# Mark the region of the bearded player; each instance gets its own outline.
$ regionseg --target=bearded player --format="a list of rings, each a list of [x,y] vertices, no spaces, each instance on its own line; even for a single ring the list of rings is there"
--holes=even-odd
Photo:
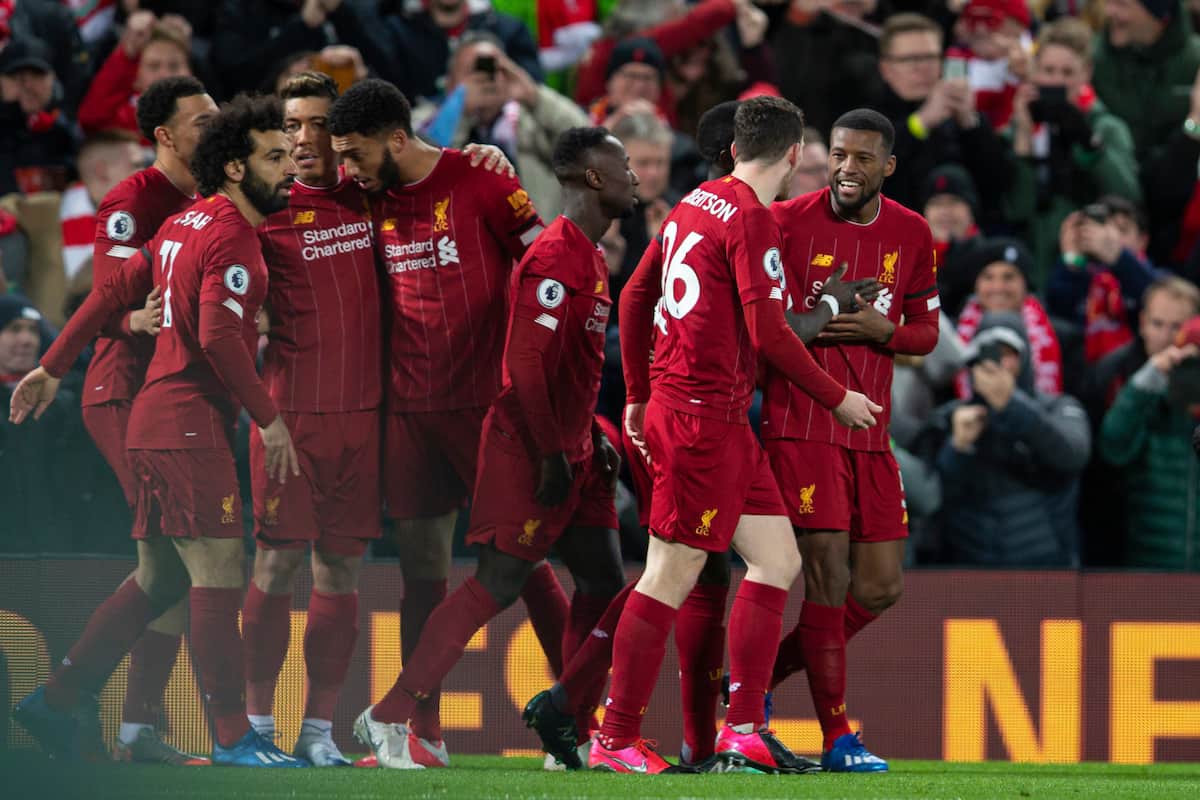
[[[842,115],[833,125],[829,154],[829,188],[772,206],[784,235],[784,262],[792,301],[806,309],[816,308],[834,264],[849,263],[848,279],[877,279],[883,288],[873,302],[851,309],[832,308],[835,317],[814,341],[813,356],[831,376],[883,403],[879,426],[866,429],[845,429],[775,369],[768,374],[763,411],[763,436],[804,561],[805,599],[797,626],[781,642],[771,681],[772,688],[796,670],[807,668],[813,701],[824,737],[822,767],[828,771],[861,772],[886,771],[887,763],[867,751],[848,723],[845,704],[846,642],[900,598],[907,520],[902,483],[887,435],[894,355],[929,353],[937,343],[939,306],[930,229],[922,217],[880,194],[884,179],[895,170],[894,129],[886,116],[862,108]]]
[[[770,635],[779,628],[788,589],[801,567],[775,480],[745,417],[756,380],[756,352],[814,395],[846,425],[869,427],[878,408],[860,393],[847,391],[818,367],[785,322],[779,232],[766,206],[782,192],[799,162],[804,121],[797,107],[780,98],[746,100],[735,113],[734,174],[702,185],[675,207],[663,228],[663,289],[655,363],[663,362],[648,404],[625,415],[633,439],[643,434],[655,473],[646,570],[627,601],[614,635],[612,684],[601,729],[592,744],[591,768],[634,773],[661,773],[671,767],[641,735],[641,721],[658,676],[667,637],[710,552],[722,552],[732,545],[749,565],[733,605],[728,629],[733,698],[715,748],[724,766],[774,772],[802,771],[795,758],[763,724],[763,701],[775,647]],[[647,315],[622,315],[622,332],[648,342],[637,352],[649,352]]]
[[[514,276],[514,300],[504,357],[504,384],[486,419],[468,541],[482,545],[477,572],[434,611],[413,656],[388,694],[361,714],[355,726],[357,736],[371,747],[383,767],[414,768],[405,721],[455,664],[475,632],[516,600],[530,573],[554,547],[586,596],[613,598],[624,584],[614,501],[619,458],[593,418],[604,357],[605,332],[611,308],[606,261],[596,245],[613,220],[628,215],[635,205],[637,181],[622,145],[603,128],[573,128],[560,135],[551,162],[564,193],[564,213],[551,224],[528,251]]]
[[[394,518],[406,593],[401,610],[401,643],[406,665],[430,613],[446,595],[454,525],[474,486],[483,418],[499,391],[511,268],[543,229],[543,223],[517,180],[475,169],[462,151],[433,147],[412,135],[410,104],[399,90],[382,80],[365,80],[348,89],[330,110],[329,129],[347,175],[373,195],[373,219],[385,274],[390,377],[385,423],[384,492],[388,516]],[[549,564],[539,564],[521,593],[555,675],[561,670],[561,646],[566,619],[567,600]],[[412,718],[413,756],[426,767],[447,766],[448,754],[441,730],[437,690],[419,703]],[[579,623],[589,629],[608,601],[595,602],[594,616]]]
[[[61,378],[82,349],[111,316],[158,288],[163,300],[161,328],[143,389],[135,397],[129,418],[128,457],[136,482],[134,538],[138,540],[139,560],[135,574],[93,613],[82,635],[49,681],[19,703],[13,716],[50,751],[59,750],[74,737],[82,695],[97,692],[152,619],[189,593],[191,649],[214,736],[214,765],[297,768],[305,763],[285,754],[251,728],[245,712],[242,639],[237,628],[244,578],[240,495],[231,447],[240,404],[261,429],[268,473],[282,481],[300,475],[295,451],[285,422],[257,374],[254,359],[257,336],[255,316],[267,293],[267,271],[254,227],[268,215],[285,207],[295,171],[278,104],[273,98],[238,98],[221,109],[203,131],[191,164],[203,200],[164,222],[156,236],[92,293],[36,368],[15,389],[9,419],[19,425],[29,414],[39,417],[56,393]]]
[[[154,164],[124,179],[104,197],[98,210],[93,252],[93,285],[99,286],[155,234],[162,222],[195,202],[195,180],[188,169],[202,129],[218,109],[200,82],[190,77],[172,77],[154,83],[139,97],[136,112],[141,135],[155,144]],[[153,292],[145,306],[116,316],[103,330],[85,376],[82,417],[87,430],[117,477],[130,507],[134,505],[137,484],[126,457],[126,440],[131,404],[144,379],[161,321],[161,292]],[[187,604],[180,602],[150,624],[131,651],[121,725],[111,753],[115,760],[180,765],[208,764],[205,758],[181,752],[163,741],[156,730],[164,690],[173,669],[187,620]],[[83,742],[83,746],[94,749],[95,742]]]

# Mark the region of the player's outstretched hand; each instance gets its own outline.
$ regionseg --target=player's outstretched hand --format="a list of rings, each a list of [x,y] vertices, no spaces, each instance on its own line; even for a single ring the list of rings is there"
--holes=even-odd
[[[289,473],[296,476],[300,475],[298,459],[290,434],[282,416],[277,416],[266,428],[259,428],[265,451],[265,462],[268,479],[275,479],[281,484],[285,483]]]
[[[566,456],[565,452],[559,452],[542,458],[540,483],[534,497],[542,506],[555,507],[561,505],[567,498],[573,479],[572,470]]]
[[[10,423],[21,424],[32,413],[34,419],[38,420],[53,401],[58,390],[61,380],[50,375],[43,367],[39,366],[27,374],[18,384],[13,391],[10,403]]]
[[[865,429],[874,426],[877,422],[874,414],[882,413],[883,408],[859,392],[847,391],[845,398],[833,411],[834,416],[840,424],[853,429]]]
[[[597,469],[609,485],[615,487],[618,479],[621,461],[619,453],[607,436],[600,434],[594,441],[594,458]]]
[[[470,167],[481,167],[485,170],[493,172],[512,178],[516,177],[515,168],[499,147],[492,145],[483,145],[475,143],[471,143],[463,147],[463,152],[470,157]]]
[[[650,463],[650,455],[646,444],[644,432],[644,423],[646,407],[646,403],[631,403],[626,405],[624,415],[624,423],[625,431],[629,437],[631,442],[643,457],[646,463]]]
[[[161,288],[156,286],[147,297],[144,307],[131,313],[130,318],[130,329],[135,333],[156,336],[160,333],[163,319],[163,305]]]

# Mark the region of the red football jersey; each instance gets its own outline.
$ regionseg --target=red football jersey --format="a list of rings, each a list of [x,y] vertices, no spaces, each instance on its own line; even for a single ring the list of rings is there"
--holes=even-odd
[[[764,299],[782,301],[785,286],[781,260],[780,230],[768,209],[760,203],[752,188],[738,178],[728,176],[702,184],[675,206],[662,229],[663,294],[654,318],[658,331],[654,350],[655,380],[653,392],[655,400],[682,412],[732,422],[745,423],[755,385],[756,357],[741,306]]]
[[[93,286],[101,286],[124,260],[135,254],[156,232],[165,219],[184,210],[195,201],[177,188],[161,170],[151,167],[136,172],[114,187],[103,199],[97,213],[93,252]],[[99,337],[86,375],[82,406],[90,406],[118,400],[131,400],[142,385],[147,367],[155,349],[154,337],[137,335],[129,338]],[[144,298],[134,308],[144,306]]]
[[[392,190],[379,200],[373,215],[390,293],[390,411],[425,412],[489,406],[499,390],[505,330],[508,318],[508,286],[513,267],[544,226],[528,195],[516,180],[470,166],[468,157],[456,150],[445,149],[433,171],[421,181]]]
[[[940,305],[937,291],[932,238],[928,224],[920,215],[885,197],[875,221],[865,225],[849,222],[834,214],[829,188],[772,205],[772,210],[783,232],[785,269],[790,293],[789,302],[797,311],[814,309],[828,276],[844,261],[849,265],[844,282],[875,277],[884,287],[873,306],[895,324],[937,311]],[[870,429],[853,430],[837,423],[831,414],[769,367],[763,409],[762,433],[765,438],[792,438],[838,444],[851,449],[876,451],[887,450],[894,354],[890,348],[866,344],[824,343],[816,338],[810,347],[814,357],[832,378],[883,406],[884,411],[876,416],[878,424]]]
[[[320,188],[294,182],[289,208],[270,216],[258,229],[270,277],[267,300],[271,325],[262,378],[273,398],[282,410],[307,413],[324,413],[367,410],[379,407],[381,395],[381,310],[370,214],[365,195],[352,180],[342,180],[334,187]]]
[[[130,449],[202,449],[227,447],[240,402],[247,402],[235,394],[237,387],[227,387],[201,346],[200,318],[202,305],[220,306],[219,313],[235,316],[251,366],[255,358],[257,338],[255,317],[267,294],[268,273],[255,230],[227,197],[215,195],[195,203],[189,210],[166,221],[143,255],[152,260],[153,282],[163,290],[163,323],[144,386],[135,399],[131,413],[127,443]],[[270,420],[257,419],[258,424],[267,424]]]
[[[544,230],[519,265],[513,279],[514,295],[512,318],[527,320],[552,332],[542,356],[552,413],[561,434],[561,444],[568,460],[575,464],[591,455],[593,448],[591,433],[605,353],[606,329],[611,310],[607,265],[601,250],[568,218],[560,215]],[[507,354],[504,360],[504,385],[492,408],[498,428],[523,442],[530,457],[539,457],[528,415],[513,387],[512,370]]]

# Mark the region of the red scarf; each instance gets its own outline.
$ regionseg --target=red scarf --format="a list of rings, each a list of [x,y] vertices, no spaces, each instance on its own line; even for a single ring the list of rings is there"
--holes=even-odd
[[[1029,295],[1025,299],[1021,312],[1030,348],[1036,390],[1042,394],[1057,395],[1062,394],[1062,363],[1061,348],[1046,311],[1035,296]],[[970,342],[975,336],[984,312],[975,296],[971,296],[960,315],[957,324],[957,331],[963,342]],[[956,378],[956,392],[961,399],[969,399],[972,395],[969,370],[962,370]]]
[[[0,47],[7,43],[11,36],[11,23],[10,21],[15,9],[15,0],[0,0]]]
[[[1129,323],[1119,281],[1110,271],[1102,270],[1093,274],[1087,297],[1085,315],[1085,358],[1090,365],[1133,339],[1133,333]]]

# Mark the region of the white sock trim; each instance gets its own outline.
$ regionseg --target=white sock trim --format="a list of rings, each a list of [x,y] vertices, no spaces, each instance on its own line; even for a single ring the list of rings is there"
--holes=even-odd
[[[272,735],[275,731],[275,719],[273,715],[252,715],[248,714],[247,716],[250,723],[254,730],[261,735]]]
[[[153,730],[154,726],[149,724],[139,723],[121,722],[118,737],[122,743],[129,745],[135,742],[143,729]]]
[[[323,736],[331,736],[333,724],[331,720],[325,720],[313,718],[304,718],[302,722],[302,728],[301,733],[307,732],[317,733]]]

